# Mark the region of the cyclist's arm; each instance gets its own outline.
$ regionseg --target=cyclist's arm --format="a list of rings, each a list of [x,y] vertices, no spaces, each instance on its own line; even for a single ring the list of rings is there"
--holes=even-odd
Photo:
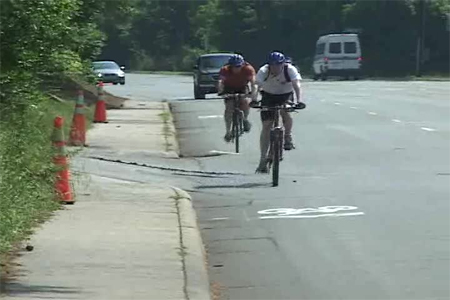
[[[255,98],[251,99],[256,102],[258,94],[261,92],[263,83],[264,83],[264,78],[266,78],[267,77],[268,67],[262,66],[258,71],[255,77],[255,86],[256,90],[254,96]]]
[[[251,95],[251,97],[252,101],[256,101],[258,93],[258,89],[256,83],[255,77],[254,75],[250,81]]]
[[[295,102],[298,103],[302,102],[302,90],[300,80],[301,82],[302,78],[298,70],[293,66],[289,64],[288,67],[288,69],[289,75],[292,81],[292,85],[295,93],[296,99],[295,97]]]
[[[227,72],[225,67],[222,67],[219,72],[219,79],[217,87],[218,89],[218,94],[222,94],[224,92],[224,88],[225,88],[224,82],[227,76]]]
[[[302,90],[300,80],[293,80],[292,83],[296,98],[295,99],[296,101],[294,102],[298,103],[302,102]]]
[[[222,94],[224,90],[224,84],[222,79],[221,78],[218,82],[218,94]]]

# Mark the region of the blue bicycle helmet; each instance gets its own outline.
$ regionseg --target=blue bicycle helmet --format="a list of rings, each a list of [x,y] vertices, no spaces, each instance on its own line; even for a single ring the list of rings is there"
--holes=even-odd
[[[245,60],[244,59],[241,55],[237,54],[235,54],[229,58],[228,64],[231,66],[235,67],[239,67],[245,64]]]
[[[269,55],[269,59],[268,62],[270,65],[281,64],[285,62],[286,60],[285,56],[282,53],[278,52],[273,52]]]

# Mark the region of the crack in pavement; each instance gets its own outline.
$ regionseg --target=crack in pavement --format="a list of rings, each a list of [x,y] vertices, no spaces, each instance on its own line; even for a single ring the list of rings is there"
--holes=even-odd
[[[102,157],[93,156],[89,156],[85,158],[91,159],[109,162],[117,163],[142,167],[160,170],[167,171],[185,173],[197,174],[214,175],[244,175],[243,173],[227,172],[202,171],[174,168],[158,166],[154,165],[150,165],[143,163],[125,161],[117,159],[110,159]]]

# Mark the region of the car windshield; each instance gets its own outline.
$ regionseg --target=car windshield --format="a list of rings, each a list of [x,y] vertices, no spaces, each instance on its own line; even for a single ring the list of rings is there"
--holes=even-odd
[[[114,62],[94,62],[93,64],[93,68],[96,69],[119,69],[119,66]]]
[[[220,68],[227,63],[230,56],[228,56],[222,55],[224,56],[212,56],[202,57],[200,60],[200,68],[203,69],[216,69]]]

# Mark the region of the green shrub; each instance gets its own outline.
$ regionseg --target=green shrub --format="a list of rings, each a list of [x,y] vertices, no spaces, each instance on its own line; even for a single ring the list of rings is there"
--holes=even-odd
[[[43,221],[51,212],[60,206],[55,200],[53,187],[55,175],[55,168],[52,162],[52,150],[50,137],[53,129],[53,121],[57,114],[65,118],[64,129],[66,139],[74,110],[74,102],[58,102],[51,100],[43,94],[35,90],[26,91],[11,83],[5,93],[8,97],[8,101],[1,101],[0,106],[1,110],[0,121],[0,221],[0,253],[7,251],[13,243],[25,237],[37,223]]]

